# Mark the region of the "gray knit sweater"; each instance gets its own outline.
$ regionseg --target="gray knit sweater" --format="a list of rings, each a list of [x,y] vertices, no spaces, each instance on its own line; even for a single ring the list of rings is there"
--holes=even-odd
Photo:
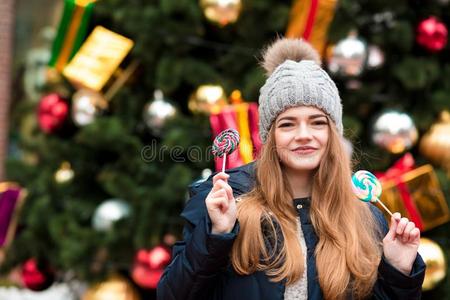
[[[306,256],[307,250],[305,240],[301,226],[300,222],[301,221],[297,220],[297,226],[299,241],[301,246],[303,257],[304,264],[305,268],[302,277],[298,281],[291,285],[287,286],[285,291],[284,298],[286,300],[305,300],[308,298],[307,283],[307,269]]]

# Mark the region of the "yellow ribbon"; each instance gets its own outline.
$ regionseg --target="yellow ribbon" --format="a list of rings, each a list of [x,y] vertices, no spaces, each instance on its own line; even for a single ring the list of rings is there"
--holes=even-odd
[[[93,2],[95,2],[98,0],[76,0],[75,3],[80,6],[84,6],[84,7]]]
[[[327,40],[328,29],[334,17],[337,4],[337,0],[318,0],[318,3],[314,18],[312,31],[308,39],[307,39],[318,52],[323,56]],[[286,32],[286,37],[295,38],[302,38],[306,28],[309,14],[310,14],[312,0],[296,0],[291,10],[291,17]]]
[[[240,136],[239,151],[242,159],[244,163],[248,163],[253,161],[253,145],[251,139],[249,127],[248,110],[248,103],[242,103],[238,104],[235,104],[235,106],[237,117],[238,125]]]
[[[311,0],[296,0],[294,3],[290,13],[290,18],[286,32],[285,36],[289,38],[299,38],[303,37],[303,33],[304,33],[309,13],[311,6]]]
[[[78,2],[75,7],[70,25],[63,43],[63,47],[60,52],[56,65],[56,69],[61,72],[68,61],[70,56],[73,49],[73,45],[78,32],[85,8],[85,5],[78,5]]]

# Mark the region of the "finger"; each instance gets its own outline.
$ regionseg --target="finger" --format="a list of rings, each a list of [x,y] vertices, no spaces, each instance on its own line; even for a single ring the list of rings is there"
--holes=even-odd
[[[393,216],[394,220],[398,223],[401,219],[401,214],[398,212],[394,213]]]
[[[217,181],[221,180],[225,182],[228,182],[228,178],[231,176],[227,174],[222,172],[220,172],[215,175],[214,174],[213,181],[213,190],[215,185],[216,185]],[[218,189],[218,187],[215,188]]]
[[[225,190],[230,197],[233,197],[233,191],[231,187],[228,183],[221,179],[217,179],[216,183],[214,184],[213,191],[217,191],[221,189]]]
[[[223,186],[219,183],[221,182],[225,183],[227,181],[224,181],[221,177],[217,177],[219,178],[216,178],[212,189],[213,191],[217,191],[221,189],[222,187]]]
[[[391,218],[390,227],[388,233],[386,234],[386,238],[393,240],[395,239],[396,233],[395,233],[397,228],[398,222],[397,220],[401,217],[400,213],[397,212],[393,214]]]
[[[227,190],[229,186],[225,181],[221,179],[217,179],[217,180],[214,185],[212,191],[214,192],[222,189],[226,191],[227,191]],[[230,188],[231,190],[231,187]]]
[[[398,225],[396,231],[397,235],[402,235],[407,224],[408,224],[409,220],[407,218],[403,217],[398,223]]]
[[[212,193],[212,198],[218,198],[223,197],[228,198],[228,196],[225,190],[221,188],[221,189],[218,190]]]
[[[228,209],[228,201],[226,197],[218,197],[216,198],[211,198],[208,202],[210,210],[211,209],[218,209],[222,212],[226,212]]]
[[[220,179],[225,181],[226,183],[227,181],[230,176],[227,174],[223,172],[220,172],[215,175],[214,174],[213,180],[213,184],[215,184],[217,180],[219,180]]]
[[[420,231],[417,227],[413,229],[410,234],[409,241],[407,242],[412,243],[420,239]]]
[[[231,186],[227,183],[222,180],[219,180],[215,183],[219,185],[220,185],[223,190],[225,190],[229,200],[231,200],[235,197],[233,197],[233,192]]]
[[[407,243],[409,241],[411,232],[415,227],[415,226],[414,222],[410,222],[412,221],[408,222],[404,230],[402,237],[402,241],[405,243]]]

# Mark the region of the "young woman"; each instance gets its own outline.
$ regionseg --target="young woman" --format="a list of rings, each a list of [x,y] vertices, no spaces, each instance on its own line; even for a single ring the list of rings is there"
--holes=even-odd
[[[268,74],[265,85],[261,88],[259,101],[260,135],[264,144],[258,161],[245,166],[217,174],[196,188],[182,215],[188,222],[184,231],[184,240],[175,245],[172,263],[168,266],[158,286],[158,299],[246,299],[416,299],[420,299],[425,266],[417,251],[419,245],[420,233],[413,223],[395,213],[389,229],[380,211],[372,205],[357,200],[351,189],[351,164],[342,142],[342,106],[338,91],[333,81],[319,65],[319,56],[309,45],[300,40],[279,39],[265,51],[263,64]]]

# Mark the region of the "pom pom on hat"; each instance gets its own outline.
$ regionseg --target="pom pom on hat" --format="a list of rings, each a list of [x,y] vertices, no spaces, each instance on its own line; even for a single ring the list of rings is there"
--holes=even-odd
[[[308,43],[301,39],[278,38],[278,39],[266,48],[263,52],[263,60],[261,64],[266,71],[267,76],[270,76],[276,68],[287,60],[292,60],[298,62],[305,60],[311,60],[320,66],[321,62],[320,57],[317,51]]]

